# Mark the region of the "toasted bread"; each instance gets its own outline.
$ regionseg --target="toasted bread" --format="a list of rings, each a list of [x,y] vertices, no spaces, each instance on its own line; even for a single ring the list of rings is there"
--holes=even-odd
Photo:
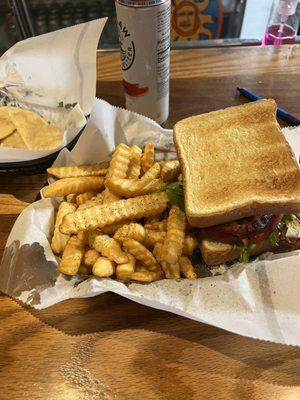
[[[241,253],[241,250],[231,244],[227,244],[213,241],[208,238],[203,237],[199,239],[199,246],[203,259],[207,265],[217,265],[238,259]],[[272,246],[269,240],[267,239],[256,244],[255,248],[249,251],[249,255],[256,255],[272,250]]]
[[[190,224],[197,227],[208,227],[249,216],[271,213],[300,213],[300,170],[292,150],[282,134],[275,117],[276,105],[275,100],[261,100],[256,102],[230,108],[184,119],[176,124],[174,130],[174,140],[182,169],[185,197],[185,205],[187,217]]]

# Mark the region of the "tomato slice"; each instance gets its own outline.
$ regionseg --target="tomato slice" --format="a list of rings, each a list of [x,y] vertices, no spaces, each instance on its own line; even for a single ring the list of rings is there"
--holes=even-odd
[[[245,240],[247,240],[252,243],[256,243],[267,238],[271,232],[276,226],[278,222],[282,219],[282,215],[267,214],[267,215],[245,218],[231,222],[222,224],[215,226],[206,228],[202,228],[202,231],[212,239],[220,242],[232,244],[237,244]]]

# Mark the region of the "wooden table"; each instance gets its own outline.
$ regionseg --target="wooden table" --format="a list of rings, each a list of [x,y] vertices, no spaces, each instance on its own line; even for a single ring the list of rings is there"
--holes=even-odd
[[[187,399],[244,399],[287,399],[291,400],[300,399],[300,349],[249,339],[167,313],[142,306],[112,294],[107,294],[95,298],[66,301],[43,311],[32,310],[5,296],[1,296],[0,320],[0,399],[54,399],[58,400],[131,399]],[[235,93],[236,85],[246,86],[263,95],[276,98],[282,107],[299,116],[300,56],[300,46],[284,46],[280,48],[229,48],[176,51],[172,52],[170,116],[169,126],[179,119],[193,114],[200,113],[243,102]],[[27,203],[33,201],[45,179],[45,175],[38,176],[0,177],[0,248],[2,253],[9,232],[17,216]],[[118,54],[112,53],[98,54],[97,95],[116,105],[124,106]]]

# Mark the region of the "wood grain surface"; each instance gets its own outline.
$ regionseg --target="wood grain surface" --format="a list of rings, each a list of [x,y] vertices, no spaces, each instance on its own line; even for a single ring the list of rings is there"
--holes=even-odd
[[[94,298],[66,301],[43,311],[32,310],[3,295],[0,298],[0,400],[36,399],[77,400],[116,399],[120,400],[191,399],[300,400],[300,349],[246,338],[174,315],[142,306],[112,294],[106,294]],[[170,104],[170,117],[166,125],[170,126],[183,117],[241,103],[246,101],[235,94],[236,85],[248,87],[266,97],[274,97],[282,107],[300,116],[299,100],[300,72],[299,66],[300,46],[284,46],[279,48],[239,48],[186,50],[172,52]],[[26,205],[34,200],[45,180],[45,175],[0,177],[0,258],[9,233],[17,216]],[[124,106],[119,57],[118,53],[98,53],[97,95],[118,106]]]

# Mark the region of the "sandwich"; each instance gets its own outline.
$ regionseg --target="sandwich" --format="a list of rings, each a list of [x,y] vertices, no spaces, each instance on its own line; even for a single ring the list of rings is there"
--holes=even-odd
[[[204,261],[209,265],[218,265],[239,258],[243,261],[248,261],[250,255],[257,255],[266,251],[300,249],[300,171],[298,163],[276,120],[276,102],[268,99],[187,118],[177,123],[174,129],[174,140],[183,175],[185,209],[189,225],[198,228],[199,245]]]

